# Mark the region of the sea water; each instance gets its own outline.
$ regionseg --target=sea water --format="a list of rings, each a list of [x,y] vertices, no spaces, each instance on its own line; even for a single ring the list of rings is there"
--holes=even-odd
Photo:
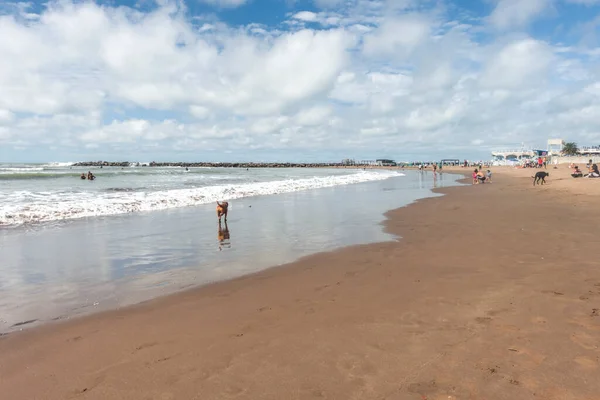
[[[387,179],[400,173],[394,171],[382,171],[353,169],[281,168],[247,169],[235,168],[129,167],[110,167],[98,168],[72,167],[70,163],[48,164],[0,164],[0,226],[13,226],[33,223],[72,220],[72,219],[161,210],[199,205],[260,195],[268,195]],[[95,180],[80,180],[81,173],[87,174],[89,170],[96,176]]]
[[[396,239],[383,231],[381,225],[386,211],[406,205],[418,199],[433,196],[432,188],[456,185],[457,176],[417,172],[337,169],[200,169],[187,172],[183,169],[105,168],[92,171],[99,177],[94,181],[79,181],[80,171],[68,166],[11,166],[3,181],[1,196],[12,201],[0,206],[7,223],[0,227],[0,333],[22,329],[49,321],[125,306],[190,287],[240,276],[285,263],[307,255],[340,247]],[[227,224],[218,225],[214,203],[217,199],[231,200]],[[9,184],[18,194],[7,191]],[[20,173],[29,178],[14,178]]]

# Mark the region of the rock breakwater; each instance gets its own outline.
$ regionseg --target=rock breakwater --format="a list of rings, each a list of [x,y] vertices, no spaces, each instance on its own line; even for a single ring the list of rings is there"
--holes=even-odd
[[[235,168],[311,168],[334,167],[342,167],[347,165],[340,163],[274,163],[240,162],[157,162],[145,163],[122,161],[124,162],[95,161],[76,162],[71,166],[80,167],[128,167],[132,166],[141,167],[212,167]]]

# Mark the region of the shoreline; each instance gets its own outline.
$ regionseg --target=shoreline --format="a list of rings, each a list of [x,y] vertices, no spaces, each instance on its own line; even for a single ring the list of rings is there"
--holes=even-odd
[[[0,209],[0,228],[41,223],[59,223],[63,220],[68,220],[180,208],[256,196],[277,194],[366,182],[383,180],[392,175],[400,175],[402,171],[394,170],[372,169],[367,170],[349,169],[258,169],[251,171],[239,169],[193,169],[187,170],[180,168],[168,169],[120,168],[96,169],[94,182],[79,179],[80,171],[62,167],[58,170],[35,171],[31,174],[18,172],[6,177],[7,191],[0,198],[6,205]]]
[[[360,244],[394,240],[380,225],[385,221],[384,211],[411,204],[415,199],[437,195],[431,189],[433,181],[412,173],[404,176],[378,181],[270,196],[239,198],[228,227],[232,230],[233,250],[217,251],[216,227],[210,223],[214,218],[214,207],[209,205],[144,214],[137,214],[79,221],[54,229],[24,227],[7,232],[0,244],[10,248],[36,246],[45,259],[29,259],[28,263],[17,261],[14,254],[8,253],[2,276],[10,285],[3,290],[5,301],[0,303],[0,333],[18,332],[113,309],[118,309],[141,302],[288,263],[305,256]],[[72,247],[92,250],[71,253],[68,259],[52,250],[59,243],[68,243]],[[334,213],[308,209],[322,202],[339,204]],[[374,214],[354,207],[376,201],[383,210]],[[438,180],[438,185],[457,185],[456,180],[460,175],[448,174],[446,178]],[[27,283],[28,276],[38,276],[43,279],[38,285]],[[269,255],[262,254],[262,248],[270,248]],[[347,221],[346,216],[354,213],[353,221]],[[148,248],[148,238],[152,238],[153,246]],[[284,237],[278,237],[281,230],[286,232]],[[190,224],[193,219],[202,224]],[[20,286],[9,283],[20,281]],[[348,195],[353,201],[344,201]]]
[[[84,398],[257,398],[272,399],[339,398],[352,399],[523,398],[598,399],[600,384],[595,378],[598,369],[600,321],[593,313],[600,296],[600,274],[594,266],[596,230],[585,222],[599,215],[588,198],[575,197],[578,207],[566,207],[563,201],[570,194],[552,190],[553,184],[532,189],[529,177],[498,173],[493,184],[440,189],[445,196],[425,199],[386,213],[384,229],[403,238],[398,241],[361,245],[309,256],[290,264],[133,306],[1,338],[0,389],[12,398],[33,398],[43,392],[48,400],[78,395]],[[578,226],[576,243],[565,238],[574,226]],[[560,230],[554,225],[546,216],[560,216]]]

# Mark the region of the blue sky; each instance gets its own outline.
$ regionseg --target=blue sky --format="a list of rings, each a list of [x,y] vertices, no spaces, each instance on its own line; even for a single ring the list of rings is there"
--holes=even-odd
[[[153,160],[256,160],[333,161],[348,157],[363,159],[385,157],[399,160],[445,158],[489,159],[490,149],[526,144],[543,148],[548,138],[557,137],[587,145],[600,144],[600,49],[599,44],[600,0],[491,0],[487,1],[341,0],[200,0],[184,2],[133,1],[3,3],[0,7],[0,56],[6,61],[0,72],[0,161]]]

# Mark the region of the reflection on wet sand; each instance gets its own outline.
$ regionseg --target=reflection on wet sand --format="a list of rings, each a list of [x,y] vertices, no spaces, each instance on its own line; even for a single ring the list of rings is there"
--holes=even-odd
[[[218,226],[218,235],[219,247],[219,251],[221,251],[223,247],[226,248],[231,248],[230,234],[229,229],[227,223],[227,221],[224,222],[224,228],[223,226],[220,220],[219,219]]]
[[[426,173],[406,171],[406,176],[388,180],[277,195],[236,200],[236,249],[231,248],[229,223],[218,226],[218,254],[214,250],[214,205],[210,205],[105,218],[88,218],[56,227],[43,226],[18,229],[0,229],[0,334],[40,324],[56,318],[67,318],[130,305],[175,292],[191,285],[202,285],[257,272],[271,266],[284,264],[303,256],[344,246],[393,240],[380,226],[384,210],[396,208],[423,197],[435,196],[430,192],[433,178]],[[453,185],[455,175],[443,173],[436,178],[438,186]],[[377,202],[381,213],[363,205]],[[64,254],[65,243],[70,246],[68,258]],[[333,207],[319,207],[323,204],[337,204]],[[35,319],[39,321],[14,326]]]

